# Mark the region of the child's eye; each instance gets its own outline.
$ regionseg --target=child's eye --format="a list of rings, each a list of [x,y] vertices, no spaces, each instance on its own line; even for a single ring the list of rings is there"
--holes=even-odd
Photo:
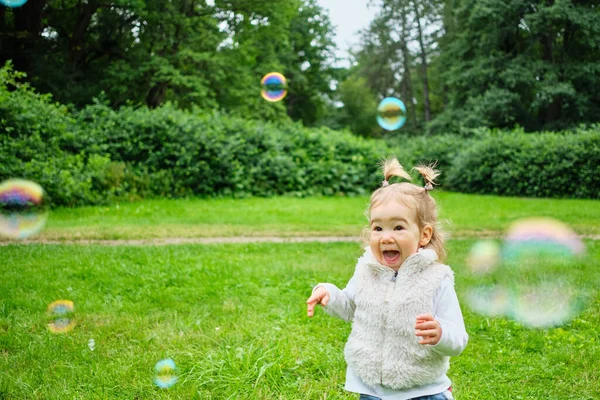
[[[400,231],[398,230],[402,230],[405,229],[401,226],[397,226],[393,229]]]
[[[372,229],[375,231],[382,231],[382,228],[378,226],[376,226]]]

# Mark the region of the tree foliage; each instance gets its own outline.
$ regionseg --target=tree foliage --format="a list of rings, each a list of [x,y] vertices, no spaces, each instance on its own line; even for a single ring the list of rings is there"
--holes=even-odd
[[[34,86],[43,92],[52,93],[56,100],[81,107],[92,102],[93,97],[104,96],[114,108],[127,104],[142,104],[153,108],[170,101],[181,108],[217,109],[249,118],[280,120],[290,117],[313,126],[326,111],[330,94],[329,82],[335,73],[330,57],[334,49],[332,27],[326,14],[314,0],[280,0],[276,4],[259,0],[228,1],[182,0],[175,1],[163,0],[29,0],[23,7],[11,9],[0,8],[0,64],[11,59],[17,70],[26,72]],[[272,71],[282,72],[289,80],[289,97],[281,103],[266,105],[259,95],[261,76]]]
[[[441,6],[437,0],[382,0],[371,4],[379,6],[379,10],[375,18],[362,33],[360,47],[355,54],[355,75],[364,79],[367,87],[377,96],[377,102],[388,96],[399,97],[407,105],[408,119],[403,131],[417,132],[432,118],[432,113],[440,110],[433,108],[438,104],[431,100],[436,96],[431,93],[431,62],[437,55],[436,43],[440,34]]]
[[[404,130],[411,131],[455,132],[465,128],[523,126],[526,130],[563,129],[600,121],[600,27],[600,4],[596,1],[550,0],[524,2],[516,0],[382,0],[371,2],[381,7],[377,17],[363,33],[361,46],[356,56],[356,71],[379,97],[394,95],[404,100],[409,108],[409,120]]]
[[[169,103],[182,110],[212,110],[249,119],[280,121],[291,119],[309,126],[347,127],[364,136],[391,136],[378,127],[374,119],[376,105],[383,97],[396,96],[408,106],[408,121],[401,131],[408,133],[454,132],[479,127],[511,128],[521,125],[526,131],[563,129],[600,121],[600,4],[595,0],[374,0],[368,2],[379,11],[362,35],[350,69],[335,66],[333,25],[316,0],[238,0],[29,0],[20,8],[0,8],[0,64],[11,60],[16,70],[25,72],[30,83],[43,93],[51,93],[56,101],[81,108],[99,98],[115,109],[125,105],[143,105],[153,108]],[[287,76],[290,90],[282,102],[266,103],[259,95],[261,77],[274,70]]]
[[[455,13],[455,29],[451,31],[444,47],[443,57],[448,68],[444,76],[449,88],[449,106],[439,125],[485,126],[509,127],[519,124],[528,130],[559,129],[585,122],[597,122],[600,115],[600,97],[596,89],[600,83],[600,11],[597,1],[581,1],[553,0],[529,2],[488,0],[484,1],[463,0]]]

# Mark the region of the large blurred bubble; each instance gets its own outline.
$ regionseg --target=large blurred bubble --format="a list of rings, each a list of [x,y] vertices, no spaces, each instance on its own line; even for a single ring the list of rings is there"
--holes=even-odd
[[[467,264],[473,273],[480,274],[488,273],[497,267],[500,261],[500,246],[494,240],[484,240],[476,243],[471,249],[467,259]]]
[[[48,209],[43,190],[39,184],[31,181],[20,179],[11,179],[0,183],[0,236],[4,236],[13,239],[24,239],[39,232],[45,224],[48,216]]]
[[[470,289],[466,298],[471,310],[486,316],[504,316],[515,320],[528,327],[543,328],[561,325],[569,321],[582,309],[583,301],[587,293],[577,282],[577,265],[582,262],[585,249],[583,242],[568,226],[561,222],[550,218],[530,218],[516,221],[509,229],[501,245],[489,240],[476,243],[469,253],[467,264],[477,277],[478,284]]]

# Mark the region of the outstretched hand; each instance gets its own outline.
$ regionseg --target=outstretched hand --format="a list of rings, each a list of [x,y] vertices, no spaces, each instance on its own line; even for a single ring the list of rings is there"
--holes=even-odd
[[[442,331],[440,323],[430,314],[421,314],[416,317],[416,323],[415,327],[416,331],[416,335],[422,338],[419,342],[419,344],[426,344],[435,345],[441,340]]]
[[[316,304],[320,304],[326,306],[330,298],[329,292],[323,286],[319,286],[313,291],[312,295],[308,298],[307,302],[307,313],[308,317],[312,317],[314,314],[314,308]]]

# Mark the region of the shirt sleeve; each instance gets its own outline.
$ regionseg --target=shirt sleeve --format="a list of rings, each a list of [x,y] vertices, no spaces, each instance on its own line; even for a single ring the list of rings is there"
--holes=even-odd
[[[433,347],[436,351],[445,356],[457,356],[466,348],[469,336],[466,331],[463,317],[455,290],[453,282],[448,276],[442,280],[440,287],[434,299],[434,307],[435,313],[434,318],[440,323],[442,330],[442,335],[439,342]]]
[[[354,301],[356,286],[355,287],[356,278],[355,274],[350,280],[344,289],[339,289],[336,285],[329,283],[319,283],[313,290],[320,286],[324,287],[329,292],[330,298],[328,303],[326,306],[322,306],[323,309],[328,315],[340,318],[348,322],[352,321],[356,305]]]

